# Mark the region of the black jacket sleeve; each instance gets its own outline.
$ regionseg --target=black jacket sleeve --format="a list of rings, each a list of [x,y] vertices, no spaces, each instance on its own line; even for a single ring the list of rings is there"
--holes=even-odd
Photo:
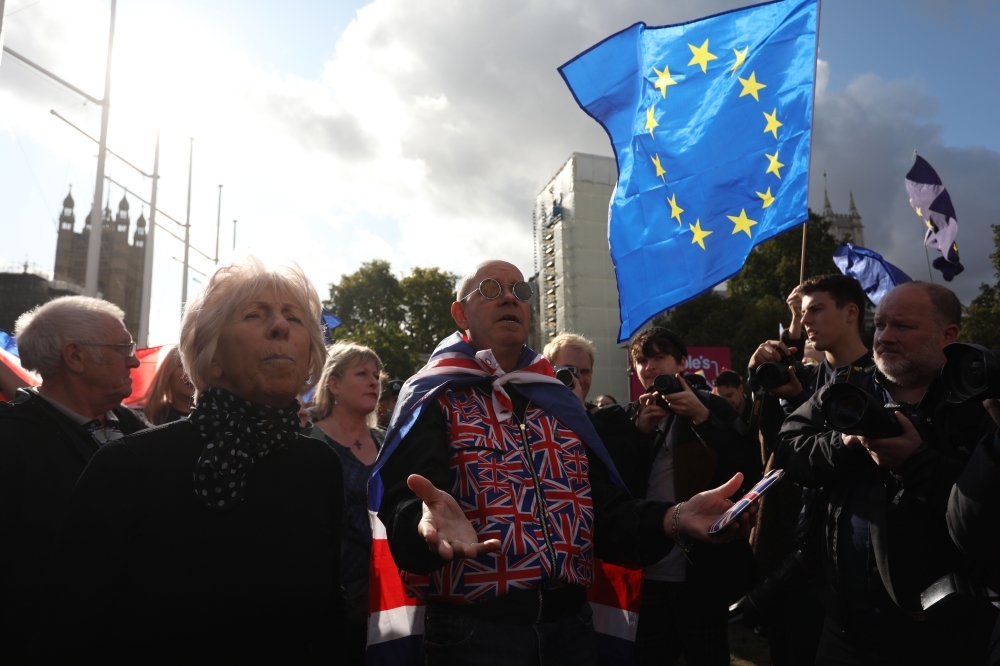
[[[856,469],[871,457],[864,450],[850,449],[843,445],[840,433],[827,429],[821,409],[822,401],[829,390],[828,386],[820,390],[798,409],[786,418],[775,443],[776,466],[785,470],[790,480],[805,487],[816,488],[827,486]]]
[[[983,440],[974,452],[968,464],[951,491],[947,514],[948,529],[954,542],[983,576],[987,585],[993,589],[1000,587],[1000,507],[1000,436],[994,436]]]
[[[443,412],[435,401],[423,407],[421,415],[380,471],[385,490],[377,515],[385,527],[388,543],[395,563],[402,569],[415,574],[426,575],[444,566],[445,560],[430,551],[426,543],[416,530],[422,516],[422,502],[405,483],[409,475],[418,474],[430,480],[437,489],[451,488],[447,432],[448,426]]]

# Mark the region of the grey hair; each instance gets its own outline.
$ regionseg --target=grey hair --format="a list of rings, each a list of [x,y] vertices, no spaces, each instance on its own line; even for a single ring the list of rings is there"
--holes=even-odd
[[[65,345],[72,343],[86,345],[99,344],[108,342],[107,318],[123,321],[124,313],[120,307],[107,301],[84,296],[64,296],[45,303],[23,314],[17,319],[14,332],[19,349],[21,365],[26,369],[36,371],[44,377],[58,372],[64,367],[62,355]],[[103,363],[103,356],[97,353],[95,349],[88,349],[88,353],[95,363]]]
[[[322,306],[315,287],[296,263],[268,270],[261,260],[253,256],[217,269],[192,299],[186,305],[181,325],[179,348],[185,372],[199,393],[211,384],[211,366],[223,328],[232,321],[236,311],[253,298],[268,288],[291,298],[303,311],[310,342],[310,376],[298,393],[303,393],[309,390],[319,376],[325,354],[325,346],[320,322]]]
[[[370,360],[374,362],[379,373],[381,373],[383,366],[381,361],[375,351],[368,347],[348,341],[339,341],[329,348],[324,366],[318,383],[311,415],[315,421],[325,418],[332,413],[334,406],[333,398],[327,386],[331,375],[340,378],[354,363],[363,363]],[[370,428],[376,425],[377,409],[368,414],[368,424]]]

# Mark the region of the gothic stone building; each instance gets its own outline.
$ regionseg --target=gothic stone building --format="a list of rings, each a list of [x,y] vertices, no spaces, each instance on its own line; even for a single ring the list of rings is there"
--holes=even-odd
[[[129,232],[129,204],[124,195],[118,207],[118,213],[114,218],[109,207],[105,207],[102,223],[100,263],[98,278],[98,290],[102,298],[114,303],[125,311],[125,325],[135,340],[138,336],[145,254],[146,221],[143,214],[138,217],[130,245]],[[85,282],[88,249],[91,227],[89,214],[86,219],[83,228],[79,233],[75,231],[74,201],[70,193],[64,200],[59,222],[54,278],[83,286]]]

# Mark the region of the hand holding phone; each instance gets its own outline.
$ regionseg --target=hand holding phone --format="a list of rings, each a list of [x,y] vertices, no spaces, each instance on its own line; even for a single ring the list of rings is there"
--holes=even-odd
[[[749,508],[754,501],[784,476],[784,471],[780,469],[774,469],[769,472],[747,493],[728,510],[707,530],[708,534],[714,534],[720,532],[737,519],[745,511]]]

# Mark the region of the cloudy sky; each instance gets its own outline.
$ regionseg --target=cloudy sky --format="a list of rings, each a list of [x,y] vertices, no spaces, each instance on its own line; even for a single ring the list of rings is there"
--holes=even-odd
[[[194,136],[193,243],[213,255],[218,185],[222,183],[222,261],[233,255],[233,219],[239,219],[236,253],[254,252],[270,262],[298,260],[320,288],[372,258],[387,259],[403,274],[414,266],[438,266],[460,273],[484,257],[506,256],[528,270],[532,266],[531,215],[533,198],[572,151],[611,155],[606,135],[574,103],[556,67],[603,38],[639,20],[651,25],[672,23],[747,4],[738,0],[552,0],[410,0],[265,2],[254,0],[119,0],[115,38],[110,148],[150,172],[157,125],[162,131],[160,209],[184,219],[189,138]],[[915,277],[927,277],[920,223],[908,206],[902,182],[915,148],[937,168],[953,195],[961,228],[958,241],[966,271],[951,285],[966,303],[983,281],[992,281],[990,224],[1000,222],[1000,125],[995,120],[1000,98],[993,45],[1000,26],[1000,3],[985,0],[824,0],[821,19],[820,76],[815,122],[810,205],[821,210],[824,170],[834,208],[845,213],[850,190],[863,217],[867,243]],[[0,66],[0,264],[28,262],[52,269],[60,202],[72,185],[79,229],[93,197],[96,146],[48,113],[52,108],[96,136],[101,111],[5,55]],[[99,97],[102,92],[109,0],[6,0],[5,44]],[[176,338],[181,286],[181,244],[162,233],[157,237],[150,344]],[[107,173],[148,199],[149,182],[112,158]],[[191,266],[208,273],[213,264],[197,257]],[[121,199],[122,189],[111,186],[111,202]]]

